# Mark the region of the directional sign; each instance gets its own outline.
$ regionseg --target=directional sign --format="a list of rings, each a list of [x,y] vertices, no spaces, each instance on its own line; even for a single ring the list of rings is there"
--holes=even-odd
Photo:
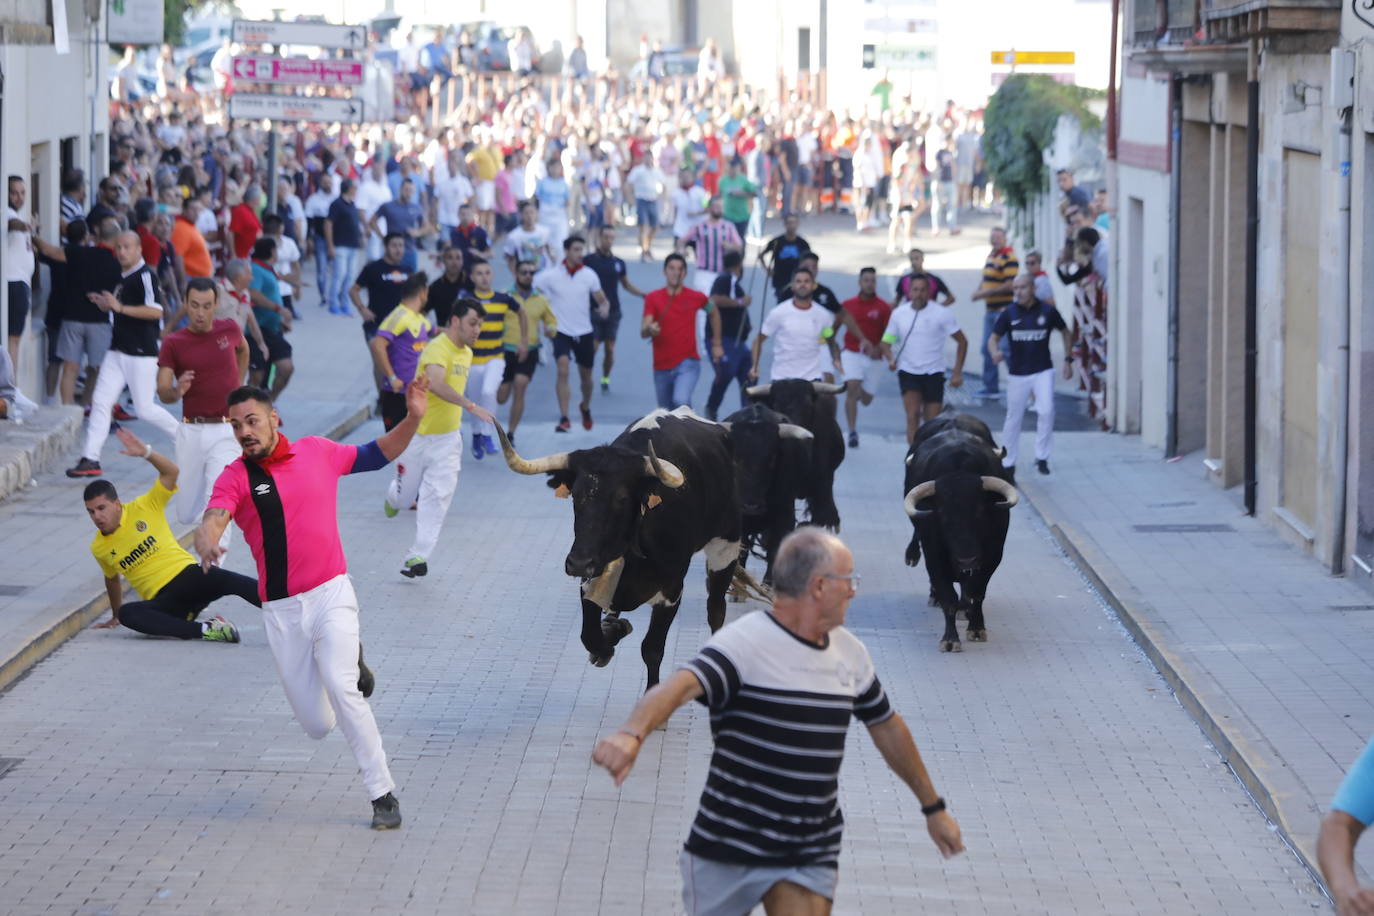
[[[1004,51],[993,51],[991,55],[991,64],[996,65],[1045,65],[1049,64],[1060,65],[1071,65],[1075,63],[1075,53],[1070,51],[1066,52]]]
[[[361,85],[363,81],[363,63],[359,60],[313,60],[305,58],[277,58],[256,56],[233,58],[233,79],[249,82],[298,85],[331,85],[354,86]]]
[[[337,25],[321,22],[301,22],[234,20],[232,30],[232,40],[243,44],[300,45],[313,45],[322,47],[360,50],[366,45],[366,29],[362,26]]]
[[[230,98],[230,118],[265,119],[277,121],[302,121],[326,123],[333,122],[358,123],[363,121],[364,104],[360,99],[319,96],[296,96],[234,93]]]
[[[862,48],[862,67],[866,69],[881,68],[896,70],[935,70],[937,65],[937,49],[933,47],[916,47],[901,45],[864,44]]]

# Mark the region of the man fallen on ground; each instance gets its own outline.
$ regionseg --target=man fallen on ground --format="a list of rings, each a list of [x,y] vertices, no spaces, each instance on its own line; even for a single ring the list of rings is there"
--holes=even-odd
[[[126,428],[118,428],[115,432],[124,447],[123,454],[146,459],[158,471],[158,478],[146,493],[127,503],[122,503],[113,484],[103,478],[87,484],[83,496],[87,512],[98,531],[90,550],[103,572],[112,616],[95,628],[124,626],[147,635],[235,643],[239,642],[237,627],[219,615],[202,622],[196,619],[210,603],[233,594],[256,606],[261,606],[255,579],[214,566],[205,569],[179,545],[166,520],[166,507],[177,487],[179,469],[172,460],[156,452]],[[119,579],[123,574],[141,600],[125,604]]]

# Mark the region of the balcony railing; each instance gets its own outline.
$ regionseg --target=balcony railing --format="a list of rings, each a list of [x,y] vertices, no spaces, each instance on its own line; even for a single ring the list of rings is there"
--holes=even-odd
[[[1140,46],[1165,44],[1170,45],[1182,44],[1195,37],[1200,25],[1199,10],[1201,0],[1133,0],[1131,42],[1135,45]]]

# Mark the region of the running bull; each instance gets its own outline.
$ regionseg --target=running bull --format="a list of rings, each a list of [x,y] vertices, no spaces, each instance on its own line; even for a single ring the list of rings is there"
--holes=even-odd
[[[983,602],[989,581],[1002,559],[1011,509],[1019,502],[1019,494],[1006,477],[1000,461],[1004,452],[995,445],[988,426],[971,415],[945,415],[921,425],[906,459],[904,506],[915,530],[905,555],[908,566],[916,566],[924,550],[932,603],[942,608],[946,624],[939,648],[946,653],[962,651],[954,620],[957,609],[966,611],[967,635],[970,641],[987,641]]]
[[[810,471],[813,437],[811,432],[787,421],[787,417],[759,403],[754,403],[730,415],[720,424],[731,432],[737,488],[740,504],[745,547],[741,555],[742,564],[755,543],[761,544],[766,560],[764,585],[771,583],[773,565],[781,540],[796,527],[796,499],[805,497]]]
[[[676,412],[656,411],[631,425],[610,444],[528,460],[519,457],[500,425],[496,427],[507,463],[516,472],[529,475],[546,474],[556,496],[573,500],[575,538],[565,560],[565,573],[581,579],[582,642],[595,666],[607,665],[617,644],[633,627],[618,615],[650,603],[653,615],[641,649],[650,688],[658,683],[666,636],[681,603],[684,580],[694,554],[705,552],[707,572],[707,618],[713,632],[724,624],[727,592],[736,574],[741,537],[739,505],[735,492],[730,436],[727,430],[680,407]]]
[[[843,385],[795,379],[786,379],[747,388],[744,394],[782,414],[792,423],[813,434],[812,458],[809,476],[804,491],[807,502],[810,523],[838,532],[840,528],[840,519],[833,496],[834,476],[845,455],[845,443],[836,415],[835,395],[845,390]]]

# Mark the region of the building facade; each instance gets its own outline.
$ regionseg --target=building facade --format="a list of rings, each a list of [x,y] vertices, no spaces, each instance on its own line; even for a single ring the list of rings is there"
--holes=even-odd
[[[1374,412],[1360,406],[1374,404],[1374,298],[1367,274],[1374,269],[1374,212],[1360,203],[1374,184],[1374,18],[1366,22],[1355,5],[1326,0],[1168,0],[1130,0],[1126,5],[1115,195],[1117,218],[1112,324],[1116,346],[1110,381],[1113,426],[1175,456],[1185,456],[1221,488],[1235,488],[1242,504],[1331,569],[1369,583],[1374,551]]]

